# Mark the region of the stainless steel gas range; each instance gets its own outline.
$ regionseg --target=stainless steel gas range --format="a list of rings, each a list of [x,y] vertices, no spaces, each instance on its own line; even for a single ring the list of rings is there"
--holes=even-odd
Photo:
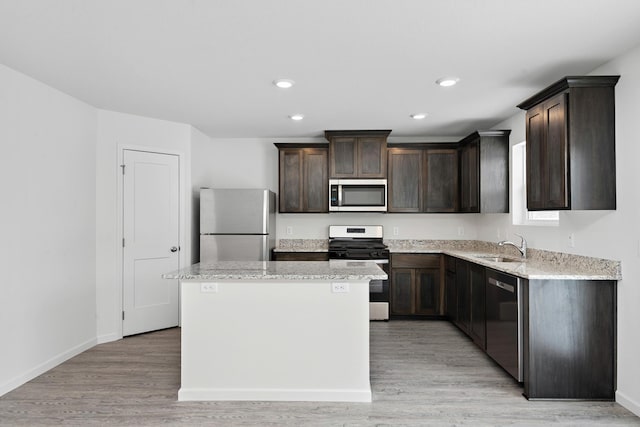
[[[389,276],[389,250],[383,242],[383,226],[354,226],[329,226],[329,259],[347,260],[354,262],[367,260],[376,262]],[[389,279],[385,280],[371,280],[370,285],[370,320],[389,320]]]

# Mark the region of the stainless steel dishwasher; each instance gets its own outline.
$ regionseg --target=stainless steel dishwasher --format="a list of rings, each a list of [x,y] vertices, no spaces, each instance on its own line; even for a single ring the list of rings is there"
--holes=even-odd
[[[486,268],[486,352],[492,358],[519,382],[523,382],[522,308],[519,299],[521,280],[517,277]]]

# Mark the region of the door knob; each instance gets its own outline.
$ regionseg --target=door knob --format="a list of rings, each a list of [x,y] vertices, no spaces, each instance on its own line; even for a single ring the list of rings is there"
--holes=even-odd
[[[178,251],[178,248],[175,246],[171,247],[170,250],[171,252],[175,252]]]

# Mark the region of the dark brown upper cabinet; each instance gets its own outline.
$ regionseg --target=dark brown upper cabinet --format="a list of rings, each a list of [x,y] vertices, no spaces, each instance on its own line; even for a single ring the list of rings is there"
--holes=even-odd
[[[355,131],[325,131],[325,137],[329,142],[329,178],[387,178],[387,138],[391,130],[357,130]]]
[[[425,183],[424,208],[425,212],[456,212],[458,208],[458,156],[456,148],[432,148],[424,151]]]
[[[387,204],[388,212],[423,212],[423,187],[424,183],[423,160],[423,150],[419,149],[388,147],[388,191]]]
[[[460,198],[459,205],[459,212],[478,213],[509,213],[509,140],[510,130],[490,130],[488,131],[476,131],[459,142],[459,177],[460,181],[459,194]]]
[[[458,197],[458,166],[457,149],[453,145],[412,143],[389,146],[388,151],[388,212],[456,212]]]
[[[279,213],[323,213],[328,212],[328,182],[327,171],[328,149],[327,144],[299,144],[275,143],[279,150]]]
[[[616,210],[615,125],[615,109],[614,88],[620,76],[567,76],[517,106],[526,111],[526,158],[527,180],[527,209],[532,210]]]

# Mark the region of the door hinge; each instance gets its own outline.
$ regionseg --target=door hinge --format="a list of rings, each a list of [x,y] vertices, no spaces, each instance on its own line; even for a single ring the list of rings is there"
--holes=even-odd
[[[125,238],[122,238],[122,247],[125,247]]]
[[[122,320],[125,320],[125,311],[122,311]]]
[[[125,172],[125,166],[127,165],[123,164],[119,166],[122,168],[122,173],[124,176]]]

